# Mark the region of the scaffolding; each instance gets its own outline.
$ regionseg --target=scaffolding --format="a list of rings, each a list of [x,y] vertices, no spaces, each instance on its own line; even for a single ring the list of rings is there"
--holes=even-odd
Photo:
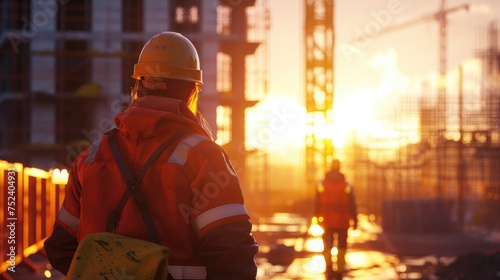
[[[363,212],[374,214],[382,218],[385,229],[397,231],[428,231],[465,230],[471,227],[479,227],[497,230],[500,226],[499,212],[500,208],[500,76],[499,72],[500,52],[498,46],[498,22],[493,22],[488,27],[486,45],[479,46],[477,53],[477,63],[482,67],[470,67],[460,66],[447,73],[447,113],[445,118],[446,130],[442,130],[441,125],[435,121],[440,112],[438,90],[430,86],[430,81],[423,81],[420,94],[410,93],[398,93],[399,98],[393,109],[381,111],[376,119],[388,125],[387,129],[393,132],[392,136],[382,137],[373,137],[352,133],[349,143],[345,148],[347,178],[351,179],[356,187],[356,195]],[[416,127],[419,135],[413,135]]]

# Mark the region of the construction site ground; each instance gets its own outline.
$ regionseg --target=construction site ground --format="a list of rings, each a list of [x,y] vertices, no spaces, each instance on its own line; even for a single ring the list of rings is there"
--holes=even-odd
[[[498,278],[456,278],[460,279],[498,279],[500,272],[500,231],[473,229],[467,229],[462,232],[434,233],[385,233],[379,225],[365,216],[361,215],[358,230],[350,230],[349,245],[346,257],[347,261],[347,271],[343,279],[379,279],[383,280],[400,279],[453,279],[436,276],[439,271],[451,266],[461,257],[470,257],[465,259],[466,265],[461,264],[457,271],[467,269],[476,269],[478,274],[488,269],[485,256],[497,256],[497,265],[493,264],[495,270],[489,273]],[[323,257],[319,251],[320,237],[314,237],[301,231],[300,221],[306,221],[291,214],[290,223],[281,228],[276,225],[260,225],[254,233],[260,248],[256,260],[258,267],[258,280],[273,280],[296,279],[323,280],[325,267]],[[51,268],[42,251],[29,257],[28,260],[16,266],[16,272],[2,275],[0,279],[30,280],[35,279],[64,279],[63,275]],[[478,269],[478,261],[484,268]],[[267,228],[267,232],[259,230]]]
[[[379,279],[383,280],[400,279],[500,279],[500,231],[477,229],[467,229],[462,232],[430,233],[385,233],[377,223],[369,220],[366,216],[361,216],[358,230],[350,230],[349,245],[346,257],[347,269],[343,279]],[[259,254],[259,274],[258,279],[303,279],[318,280],[325,279],[324,272],[324,263],[321,253],[290,251],[292,241],[287,244],[286,237],[283,242],[278,239],[273,242],[285,245],[280,247],[271,244],[269,252]],[[456,273],[475,275],[470,278],[445,278],[444,273],[448,277],[454,273],[449,268],[454,268]],[[478,273],[483,273],[488,269],[494,269],[489,272],[494,278],[477,278]],[[468,265],[462,265],[457,269],[454,265],[463,258]],[[280,259],[274,251],[283,251],[283,259]],[[291,258],[284,257],[294,253],[294,257],[290,264],[286,264]],[[496,264],[488,264],[488,258],[496,260]],[[266,246],[266,240],[262,238],[263,251]],[[271,262],[275,264],[269,263],[268,256],[272,256]],[[303,242],[298,237],[295,242]],[[283,264],[276,264],[281,260]]]

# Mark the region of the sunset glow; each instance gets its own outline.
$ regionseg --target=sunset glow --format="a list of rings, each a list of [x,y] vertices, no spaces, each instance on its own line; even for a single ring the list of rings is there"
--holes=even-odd
[[[295,148],[304,146],[305,130],[305,108],[297,101],[288,97],[268,97],[260,102],[253,108],[247,110],[248,117],[247,122],[248,147],[253,148],[263,148],[269,151],[277,151],[289,148]]]

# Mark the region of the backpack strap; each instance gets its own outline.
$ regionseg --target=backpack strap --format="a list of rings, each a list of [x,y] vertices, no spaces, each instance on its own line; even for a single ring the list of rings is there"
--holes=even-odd
[[[132,196],[134,198],[143,218],[150,240],[160,245],[160,240],[150,212],[147,206],[145,197],[140,189],[139,183],[150,166],[160,155],[165,149],[177,140],[185,135],[194,129],[188,128],[183,130],[160,145],[152,154],[136,176],[131,172],[122,155],[117,144],[115,135],[117,131],[116,128],[107,133],[107,137],[111,151],[117,165],[127,185],[127,188],[122,196],[115,209],[109,214],[106,230],[113,233],[120,218],[120,214],[127,201]]]

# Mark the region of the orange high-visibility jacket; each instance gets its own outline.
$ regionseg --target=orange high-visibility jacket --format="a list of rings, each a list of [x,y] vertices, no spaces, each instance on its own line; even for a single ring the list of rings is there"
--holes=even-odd
[[[340,228],[347,229],[350,225],[350,220],[357,222],[357,214],[352,186],[347,183],[341,173],[335,173],[334,171],[330,171],[326,176],[323,182],[323,190],[319,194],[319,213],[323,218],[321,225],[325,228]]]
[[[194,131],[168,147],[147,171],[140,184],[162,244],[169,248],[169,271],[175,279],[206,279],[207,275],[212,279],[253,279],[256,269],[253,258],[257,251],[257,245],[251,234],[251,224],[244,203],[237,175],[224,151],[211,138],[199,121],[180,100],[154,96],[147,96],[136,100],[126,110],[115,117],[115,122],[119,130],[116,140],[124,158],[133,173],[137,173],[156,148],[170,137],[189,126]],[[56,225],[73,235],[78,241],[90,233],[105,231],[109,213],[114,209],[126,189],[126,185],[112,155],[105,135],[101,140],[79,155],[72,166],[64,200]],[[123,209],[116,228],[116,234],[147,240],[148,234],[142,218],[134,199],[130,198]],[[63,254],[57,250],[65,245],[54,235],[46,241],[46,250],[50,260],[55,263],[62,262]]]

